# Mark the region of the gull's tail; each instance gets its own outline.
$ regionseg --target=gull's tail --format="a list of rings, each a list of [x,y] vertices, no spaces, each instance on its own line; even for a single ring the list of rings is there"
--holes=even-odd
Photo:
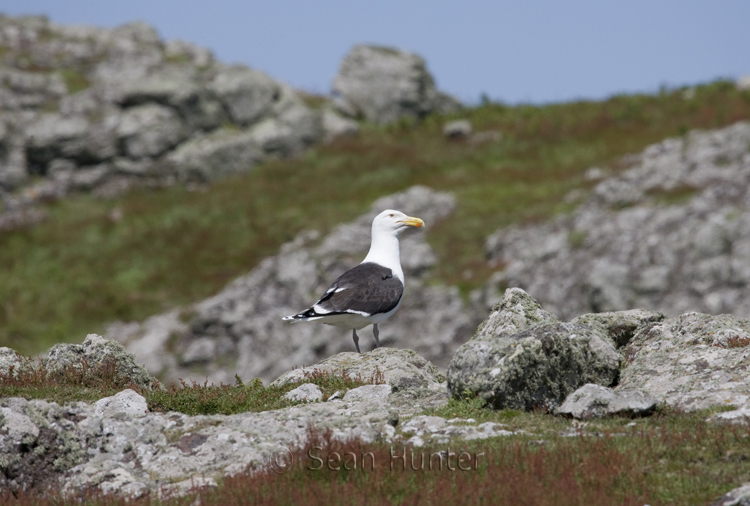
[[[282,320],[287,322],[294,323],[302,321],[312,321],[317,320],[323,318],[323,315],[318,314],[313,308],[309,308],[309,309],[297,314],[282,317]]]

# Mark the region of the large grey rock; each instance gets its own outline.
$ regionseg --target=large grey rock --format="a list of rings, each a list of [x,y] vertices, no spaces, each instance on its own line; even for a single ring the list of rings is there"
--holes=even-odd
[[[686,410],[692,410],[731,405],[746,407],[750,404],[750,382],[747,377],[750,364],[750,320],[727,315],[715,316],[697,313],[688,313],[642,327],[635,335],[625,350],[625,362],[617,390],[638,388],[657,398],[660,402]]]
[[[578,419],[598,418],[611,415],[644,416],[653,412],[657,406],[658,402],[656,398],[642,391],[621,389],[616,391],[600,385],[592,384],[586,384],[569,395],[556,411],[557,414],[571,416]]]
[[[221,99],[233,122],[242,125],[249,125],[255,123],[270,113],[275,102],[280,95],[279,84],[263,73],[243,66],[225,67],[215,76],[210,86],[211,90]]]
[[[89,334],[81,345],[66,343],[57,344],[49,350],[45,359],[45,367],[52,374],[62,374],[69,369],[84,370],[84,360],[88,367],[95,367],[108,361],[112,361],[115,372],[121,378],[144,390],[149,390],[156,385],[155,380],[148,372],[144,366],[136,362],[134,356],[130,353],[118,342],[93,334]]]
[[[248,274],[234,281],[218,294],[183,310],[194,315],[187,326],[176,317],[156,319],[131,328],[117,338],[153,372],[167,382],[190,378],[233,384],[235,372],[245,379],[259,377],[269,381],[296,367],[315,363],[343,351],[354,351],[350,331],[314,323],[288,324],[280,320],[282,316],[295,313],[315,301],[338,275],[360,262],[369,248],[372,218],[383,209],[394,208],[424,219],[428,234],[430,228],[453,211],[455,202],[452,196],[420,186],[377,200],[368,212],[350,222],[338,226],[325,238],[312,231],[306,231],[282,247],[278,255],[265,260]],[[401,236],[401,260],[406,279],[406,290],[400,310],[379,328],[382,346],[412,349],[440,367],[445,367],[457,346],[468,337],[479,320],[463,300],[457,288],[430,284],[426,281],[430,270],[437,260],[425,238],[424,231],[411,231]],[[215,343],[208,362],[202,362],[198,370],[192,369],[182,360],[193,342],[209,339]],[[364,349],[371,349],[373,342],[368,329],[360,333]]]
[[[0,375],[17,375],[22,365],[22,359],[15,350],[7,347],[0,347]]]
[[[601,326],[618,348],[626,346],[635,334],[642,326],[661,321],[666,318],[664,314],[658,312],[639,309],[621,311],[587,314],[576,317],[571,322],[597,326]]]
[[[117,132],[122,153],[132,158],[157,157],[176,145],[187,137],[188,133],[178,115],[172,108],[154,104],[146,104],[127,109],[123,114]]]
[[[587,382],[610,386],[617,380],[620,357],[607,335],[599,327],[573,323],[560,323],[542,310],[536,302],[519,289],[509,289],[506,293],[504,300],[479,328],[475,337],[458,349],[451,362],[448,371],[448,386],[452,396],[460,398],[479,396],[495,409],[552,409],[560,405],[569,394]]]
[[[226,129],[220,129],[208,134],[197,136],[185,142],[166,156],[166,163],[170,165],[173,172],[177,174],[180,180],[190,181],[195,180],[205,182],[212,181],[231,174],[236,174],[249,171],[262,159],[263,154],[255,139],[249,132]]]
[[[560,217],[544,224],[528,227],[508,227],[490,236],[485,246],[491,262],[505,263],[508,267],[488,284],[485,296],[491,299],[501,286],[518,286],[534,294],[546,308],[566,319],[585,313],[615,311],[641,307],[674,316],[690,311],[714,314],[728,313],[750,318],[750,152],[750,123],[741,122],[716,131],[694,131],[679,139],[668,139],[624,160],[631,168],[598,183],[591,195],[572,215]]]
[[[436,89],[433,78],[426,68],[424,60],[416,54],[385,47],[362,45],[356,45],[345,57],[333,84],[333,91],[340,95],[339,108],[344,114],[363,117],[368,120],[381,124],[391,123],[402,118],[420,118],[432,112],[446,112],[459,109],[460,105],[457,101],[439,93]]]

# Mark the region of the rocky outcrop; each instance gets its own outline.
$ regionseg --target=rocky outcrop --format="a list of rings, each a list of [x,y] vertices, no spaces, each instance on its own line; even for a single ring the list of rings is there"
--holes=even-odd
[[[283,246],[277,256],[266,259],[250,273],[236,280],[215,296],[192,306],[150,319],[143,323],[112,326],[108,335],[124,343],[149,370],[167,382],[181,378],[233,383],[235,372],[245,379],[258,377],[270,381],[292,368],[312,364],[337,353],[354,350],[350,335],[344,329],[313,323],[289,324],[280,320],[282,316],[295,313],[313,303],[338,275],[360,262],[369,248],[372,218],[384,209],[393,208],[424,219],[427,233],[432,226],[453,212],[456,200],[450,195],[418,186],[403,192],[377,200],[369,212],[348,223],[340,225],[325,238],[313,230],[304,231],[293,241]],[[440,367],[446,367],[454,351],[471,333],[480,319],[462,299],[457,288],[428,283],[430,269],[437,260],[426,240],[424,229],[405,233],[401,239],[401,260],[406,279],[406,290],[400,310],[380,327],[380,341],[385,346],[411,349]],[[367,328],[361,336],[365,349],[374,345]]]
[[[328,108],[325,113],[310,109],[293,89],[258,71],[242,66],[229,66],[215,60],[210,51],[184,42],[162,40],[151,26],[136,22],[113,29],[57,25],[42,17],[13,18],[0,15],[0,110],[4,111],[0,122],[0,230],[36,221],[44,216],[33,207],[39,202],[63,196],[72,191],[91,191],[100,196],[115,195],[134,185],[160,186],[182,182],[206,182],[234,173],[245,172],[267,157],[288,156],[299,152],[317,141],[357,130],[349,122]]]
[[[631,168],[599,182],[588,199],[572,214],[538,226],[505,228],[488,237],[486,248],[490,261],[508,266],[489,283],[488,293],[500,286],[518,286],[533,294],[550,311],[567,320],[583,313],[624,310],[634,307],[646,307],[673,316],[692,311],[714,314],[728,313],[750,318],[750,127],[750,123],[742,122],[716,131],[694,131],[680,138],[668,139],[624,160]],[[591,169],[590,178],[601,179],[604,171]]]
[[[686,410],[692,410],[731,405],[741,408],[750,405],[750,384],[747,380],[750,367],[750,320],[727,315],[715,316],[697,313],[689,313],[645,325],[637,331],[624,352],[626,364],[622,371],[618,389],[638,388],[657,398],[660,402]]]
[[[418,119],[434,112],[445,113],[460,110],[460,103],[455,99],[437,90],[432,75],[427,71],[424,59],[415,54],[388,47],[357,45],[345,57],[333,84],[333,92],[338,95],[336,104],[340,112],[351,117],[360,117],[379,124],[391,123],[403,118]]]
[[[712,506],[750,506],[750,484],[745,484],[742,486],[734,489],[729,492],[720,498],[719,500],[712,504]]]
[[[330,430],[334,440],[344,441],[353,438],[366,442],[383,441],[398,445],[406,441],[418,446],[428,441],[452,441],[458,439],[478,439],[511,434],[499,424],[414,415],[424,408],[441,406],[448,400],[444,379],[432,364],[410,351],[381,348],[365,354],[343,353],[315,366],[317,372],[340,368],[364,378],[384,377],[387,383],[364,385],[323,401],[314,399],[280,410],[230,415],[193,416],[172,412],[148,412],[145,398],[130,389],[89,405],[80,401],[61,406],[53,402],[15,398],[0,399],[0,486],[10,490],[40,488],[50,484],[69,492],[94,486],[106,493],[140,496],[157,491],[162,494],[187,492],[193,485],[215,485],[224,476],[246,471],[250,467],[287,466],[291,448],[304,447],[316,430]],[[279,382],[292,381],[300,372],[292,372]],[[399,422],[408,418],[403,431],[399,429]]]
[[[473,338],[458,349],[448,368],[448,386],[452,395],[458,398],[479,396],[495,409],[553,409],[560,405],[570,393],[586,383],[594,383],[609,387],[615,383],[619,371],[620,357],[608,335],[598,327],[574,323],[562,323],[541,308],[537,302],[520,289],[508,289],[502,302],[495,306],[490,316],[479,328]]]

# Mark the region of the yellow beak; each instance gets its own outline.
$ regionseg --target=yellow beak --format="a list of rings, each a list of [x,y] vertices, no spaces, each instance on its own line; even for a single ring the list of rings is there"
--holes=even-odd
[[[420,218],[412,217],[407,217],[406,219],[399,221],[399,223],[403,223],[407,225],[418,227],[420,227],[424,226],[424,222]]]

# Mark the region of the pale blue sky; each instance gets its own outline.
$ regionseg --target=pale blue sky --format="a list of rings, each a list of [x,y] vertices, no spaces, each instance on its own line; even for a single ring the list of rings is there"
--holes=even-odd
[[[1,14],[47,14],[54,22],[112,27],[132,20],[142,20],[154,25],[162,37],[183,39],[212,49],[221,61],[245,63],[303,90],[327,93],[342,57],[354,43],[368,42],[403,48],[423,55],[440,88],[465,101],[475,102],[482,93],[506,102],[543,102],[587,98],[601,98],[620,92],[656,91],[661,85],[676,86],[750,74],[750,0],[636,0],[624,1],[594,0],[543,1],[463,0],[381,0],[364,2],[352,0],[126,0],[0,0]]]

